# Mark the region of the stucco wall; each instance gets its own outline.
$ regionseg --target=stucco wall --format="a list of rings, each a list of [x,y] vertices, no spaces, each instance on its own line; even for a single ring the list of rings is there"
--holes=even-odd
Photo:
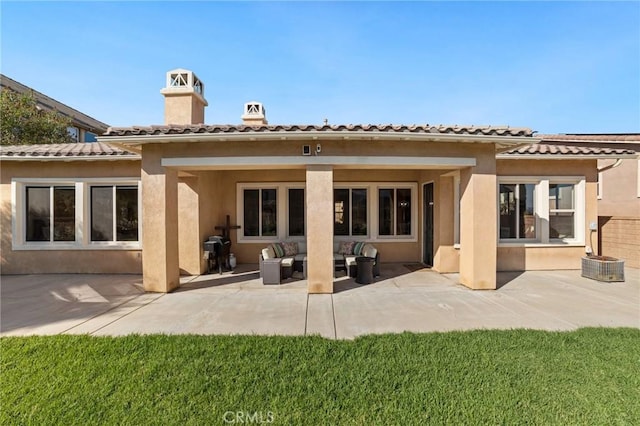
[[[598,202],[598,215],[603,216],[632,217],[640,218],[640,192],[638,176],[640,164],[640,160],[634,159],[625,159],[618,167],[607,170],[602,173],[602,189],[601,198]],[[598,160],[598,166],[602,167],[613,164],[615,160]]]
[[[254,170],[236,171],[206,171],[196,173],[202,189],[199,199],[201,203],[201,228],[200,232],[201,240],[205,240],[207,236],[221,234],[221,230],[215,230],[215,225],[225,225],[226,215],[230,215],[231,225],[238,223],[237,206],[237,183],[274,182],[295,182],[304,184],[306,178],[304,169],[292,169],[290,170],[271,170],[267,172]],[[420,171],[412,170],[386,170],[382,171],[372,170],[334,170],[334,182],[409,182],[418,183],[422,176]],[[421,239],[417,241],[405,242],[375,242],[384,262],[419,262],[421,258]],[[270,243],[263,242],[249,243],[238,243],[237,232],[233,230],[230,235],[232,243],[232,250],[239,263],[257,263],[260,250]],[[185,223],[191,214],[181,214],[179,218],[180,230],[193,225]],[[181,233],[181,246],[186,247],[185,235]],[[418,191],[418,204],[422,201],[421,187]],[[422,231],[422,223],[418,221],[418,236]],[[180,252],[181,259],[188,252],[186,248]],[[178,211],[184,211],[191,207],[181,206]],[[207,187],[201,185],[203,181],[208,181]],[[422,217],[420,212],[418,220]]]
[[[584,232],[585,240],[583,245],[564,245],[560,244],[552,245],[499,245],[498,249],[497,270],[502,271],[571,269],[580,269],[580,259],[585,253],[585,246],[591,246],[594,252],[597,252],[597,235],[589,230],[589,224],[593,222],[597,223],[598,210],[597,203],[597,179],[596,160],[499,160],[497,170],[499,176],[568,176],[585,177],[585,225]]]
[[[56,161],[45,162],[29,161],[3,161],[0,173],[0,183],[1,215],[0,225],[2,237],[1,242],[1,274],[71,273],[133,273],[138,274],[142,272],[141,259],[141,250],[124,250],[116,249],[100,250],[96,249],[66,250],[12,250],[11,178],[78,178],[117,177],[140,178],[140,161],[126,161],[72,161],[68,162]]]

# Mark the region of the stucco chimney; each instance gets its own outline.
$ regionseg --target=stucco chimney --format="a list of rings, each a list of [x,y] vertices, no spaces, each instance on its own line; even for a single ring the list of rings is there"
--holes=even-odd
[[[244,112],[242,116],[243,124],[252,126],[261,125],[267,125],[268,123],[266,119],[266,112],[262,103],[254,101],[244,104]]]
[[[165,125],[175,124],[179,125],[192,124],[204,124],[204,109],[208,104],[204,97],[204,85],[196,75],[191,71],[183,69],[176,69],[166,73],[166,87],[161,90],[161,94],[165,96]]]

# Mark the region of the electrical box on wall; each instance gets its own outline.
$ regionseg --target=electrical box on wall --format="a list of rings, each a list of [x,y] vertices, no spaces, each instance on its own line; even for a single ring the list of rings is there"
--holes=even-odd
[[[589,227],[590,230],[595,231],[597,230],[597,223],[595,222],[590,222]]]
[[[302,150],[302,155],[306,155],[307,156],[311,155],[311,146],[309,145],[303,145]]]

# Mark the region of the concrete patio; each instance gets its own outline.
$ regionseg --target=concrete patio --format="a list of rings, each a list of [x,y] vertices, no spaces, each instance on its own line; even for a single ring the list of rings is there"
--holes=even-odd
[[[640,327],[640,270],[627,268],[624,283],[603,283],[580,277],[580,271],[548,271],[498,274],[500,288],[496,291],[474,291],[459,285],[455,274],[445,276],[415,265],[383,264],[381,277],[373,284],[363,286],[344,276],[337,278],[334,295],[307,295],[305,279],[290,279],[280,285],[263,285],[254,265],[241,265],[233,272],[182,278],[182,287],[170,294],[143,293],[140,275],[6,275],[1,277],[1,295],[0,336],[70,334],[115,335],[151,333],[298,335],[318,334],[330,338],[346,339],[365,334],[409,331],[420,332],[460,330],[525,328],[547,330],[570,330],[585,326]]]

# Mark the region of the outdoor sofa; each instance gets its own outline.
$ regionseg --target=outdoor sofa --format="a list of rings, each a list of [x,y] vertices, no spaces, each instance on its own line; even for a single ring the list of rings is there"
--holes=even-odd
[[[263,277],[263,264],[265,259],[281,258],[281,277],[284,279],[291,277],[294,271],[300,272],[304,272],[304,264],[307,254],[306,242],[284,241],[271,244],[263,249],[259,256],[260,276]],[[360,256],[369,257],[375,259],[373,269],[373,276],[379,276],[379,252],[372,244],[359,241],[334,241],[333,246],[333,259],[335,268],[344,268],[345,272],[351,277],[355,277],[356,273],[356,258]]]

